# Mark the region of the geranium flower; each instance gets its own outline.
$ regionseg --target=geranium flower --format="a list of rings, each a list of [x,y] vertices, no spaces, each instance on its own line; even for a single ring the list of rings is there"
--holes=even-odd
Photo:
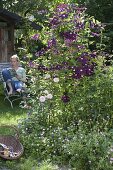
[[[44,55],[46,53],[47,49],[42,48],[41,50],[35,53],[35,56],[39,57]]]

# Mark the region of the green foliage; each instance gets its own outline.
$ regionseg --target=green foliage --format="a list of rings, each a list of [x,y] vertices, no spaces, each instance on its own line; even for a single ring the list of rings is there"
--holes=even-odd
[[[105,28],[105,33],[104,31],[105,36],[106,36],[104,40],[106,45],[106,51],[110,53],[112,53],[113,47],[113,42],[112,44],[113,40],[112,32],[113,18],[113,9],[112,11],[113,1],[111,0],[102,1],[94,0],[81,0],[80,3],[85,3],[85,6],[86,4],[88,14],[95,17],[95,18],[103,23],[105,23],[106,27]],[[109,17],[110,16],[112,17]]]
[[[47,17],[48,19],[41,33],[30,35],[29,44],[27,44],[28,54],[30,57],[26,58],[26,63],[28,67],[29,73],[32,77],[32,81],[31,90],[32,96],[29,101],[31,108],[28,112],[28,118],[21,121],[19,125],[21,133],[21,138],[26,149],[25,156],[30,155],[39,161],[46,160],[50,160],[59,164],[69,164],[77,170],[87,169],[91,158],[92,163],[89,170],[94,170],[94,168],[98,170],[104,169],[102,170],[110,169],[111,165],[107,159],[109,148],[111,144],[110,134],[109,130],[112,126],[113,101],[112,103],[113,94],[112,75],[113,71],[110,67],[107,71],[105,65],[105,59],[106,53],[102,52],[101,47],[103,50],[102,33],[103,28],[100,22],[96,21],[93,17],[89,17],[85,12],[85,8],[78,7],[78,4],[60,4],[53,10],[51,10]],[[89,44],[93,42],[89,41],[92,37],[98,39],[98,51],[90,51]],[[80,138],[75,141],[76,135],[80,135],[80,128],[83,132],[83,142],[82,144]],[[43,46],[40,50],[36,50],[36,46],[40,40],[43,44]],[[81,157],[78,162],[75,161],[76,157],[76,152],[78,152]],[[97,146],[97,141],[100,141],[99,145]],[[109,140],[105,140],[107,135]],[[90,151],[90,160],[88,155]],[[102,132],[103,136],[98,132]],[[102,143],[102,139],[106,143]],[[67,148],[69,146],[69,154]],[[97,148],[93,150],[93,146]],[[72,151],[71,147],[75,147]],[[98,158],[100,161],[96,162]],[[104,146],[105,148],[101,153]],[[93,153],[94,150],[97,153]]]
[[[69,143],[66,147],[66,150],[70,158],[70,160],[69,162],[73,168],[74,167],[77,170],[88,170],[86,169],[93,170],[102,170],[100,169],[107,170],[112,170],[112,164],[110,164],[110,157],[109,152],[110,154],[110,148],[112,144],[112,135],[111,133],[106,131],[107,130],[102,131],[98,131],[95,127],[91,132],[87,133],[83,128],[85,127],[83,127],[79,129],[78,130],[71,141]]]
[[[3,168],[5,169],[6,168],[9,170],[58,170],[58,166],[53,165],[50,161],[46,160],[48,161],[43,161],[40,163],[36,162],[38,161],[33,159],[34,158],[29,157],[27,158],[22,158],[19,160],[11,161],[7,160],[5,163],[2,159],[2,162],[0,159],[0,168],[4,167]]]
[[[112,169],[109,161],[108,152],[112,144],[112,135],[109,131],[109,129],[112,129],[112,113],[113,107],[112,100],[113,96],[112,75],[112,67],[111,69],[99,72],[94,76],[84,80],[76,87],[76,92],[73,96],[70,107],[66,104],[62,109],[57,107],[53,110],[50,106],[48,101],[46,107],[42,104],[41,108],[36,110],[30,115],[29,114],[28,119],[24,120],[21,125],[22,133],[22,139],[23,143],[26,148],[26,155],[32,154],[31,155],[39,160],[48,159],[58,163],[63,164],[69,163],[70,165],[75,167],[79,169],[84,167],[85,170],[89,165],[91,170],[98,169],[100,170],[102,168],[106,170],[110,168]],[[88,164],[92,161],[91,165]],[[70,148],[67,150],[68,146]]]
[[[19,164],[19,169],[22,170],[32,170],[33,169],[38,170],[38,166],[36,169],[37,163],[37,162],[31,158],[27,158],[29,159],[24,159],[24,160],[23,164],[22,161],[20,165]]]
[[[43,161],[37,170],[58,170],[58,167],[52,164],[51,162],[47,161]]]

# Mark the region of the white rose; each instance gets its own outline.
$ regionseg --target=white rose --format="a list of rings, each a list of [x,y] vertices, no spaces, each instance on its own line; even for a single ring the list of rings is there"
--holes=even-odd
[[[40,102],[45,102],[46,99],[45,96],[40,96],[39,99]]]
[[[51,99],[53,98],[52,94],[48,94],[46,97],[46,98]]]
[[[59,78],[54,78],[53,81],[55,82],[59,82]]]

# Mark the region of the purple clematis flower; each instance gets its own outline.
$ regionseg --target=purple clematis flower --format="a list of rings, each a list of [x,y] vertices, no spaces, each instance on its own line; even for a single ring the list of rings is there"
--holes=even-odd
[[[50,26],[58,26],[56,25],[60,24],[61,20],[60,22],[59,17],[55,17],[57,16],[53,17],[51,21],[50,22]]]
[[[65,4],[61,3],[63,4],[58,5],[56,9],[57,12],[62,12],[67,11],[68,13],[69,9],[69,5],[67,4]]]
[[[77,34],[73,32],[69,31],[65,32],[62,32],[60,35],[66,39],[70,40],[71,41],[72,41],[76,40],[77,36]]]
[[[94,72],[94,66],[92,65],[86,65],[88,66],[84,66],[84,70],[85,76],[91,76]]]
[[[68,14],[65,13],[58,16],[62,19],[68,18]]]
[[[48,41],[48,48],[50,48],[54,46],[55,48],[56,44],[56,40],[57,39],[53,38],[52,39]]]

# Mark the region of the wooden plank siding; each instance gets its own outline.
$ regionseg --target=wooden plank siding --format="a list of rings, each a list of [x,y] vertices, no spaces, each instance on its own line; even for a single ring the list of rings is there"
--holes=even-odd
[[[7,62],[8,62],[10,58],[13,53],[14,49],[14,28],[12,27],[8,27],[10,28],[4,27],[6,28],[0,28],[0,50],[1,48],[0,53],[0,63]]]
[[[15,48],[14,43],[14,30],[17,29],[21,29],[21,24],[24,30],[24,27],[23,27],[25,24],[23,18],[17,14],[14,13],[7,10],[8,9],[0,8],[0,63],[5,63],[9,62],[10,57],[16,52],[13,51],[17,51],[13,48]],[[34,22],[28,21],[29,24],[33,29],[40,30],[42,29],[42,26],[38,25]]]

